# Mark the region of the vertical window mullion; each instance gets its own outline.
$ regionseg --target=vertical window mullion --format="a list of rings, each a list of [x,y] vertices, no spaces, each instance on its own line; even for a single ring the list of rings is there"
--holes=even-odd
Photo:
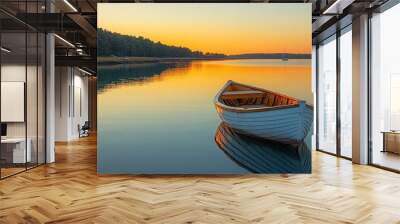
[[[319,149],[319,44],[317,44],[316,47],[316,65],[315,72],[316,70],[315,76],[316,74],[315,81],[316,81],[315,85],[316,103],[315,107],[313,108],[316,108],[315,116],[316,116],[315,122],[316,120],[316,137],[315,135],[316,141],[316,149]]]
[[[368,123],[367,127],[368,131],[368,139],[367,137],[368,145],[368,157],[367,155],[368,160],[368,164],[373,164],[373,155],[372,134],[372,87],[371,83],[372,67],[371,61],[372,51],[372,32],[371,27],[372,13],[370,10],[368,13],[368,30],[367,34],[368,44],[367,65],[368,63],[367,78],[368,87],[367,94],[368,110],[367,115]]]
[[[37,58],[36,65],[36,166],[40,165],[39,164],[39,34],[37,30],[36,33],[36,60]],[[36,13],[39,13],[39,1],[37,0],[36,3]]]
[[[24,101],[24,110],[25,130],[25,170],[27,170],[28,166],[27,167],[27,162],[28,156],[27,158],[28,146],[28,141],[27,134],[28,130],[27,125],[28,127],[27,110],[27,93],[28,69],[28,27],[26,23],[25,24],[25,85],[24,92],[25,90],[24,96],[25,100]],[[25,21],[27,21],[27,4],[28,4],[27,0],[25,2]]]
[[[341,75],[340,54],[340,39],[341,33],[339,29],[336,33],[336,154],[341,157],[341,124],[340,111],[341,113],[340,106],[341,101],[340,96],[340,90]]]
[[[1,109],[2,111],[1,102],[1,87],[2,75],[1,71],[2,65],[2,53],[0,50],[0,124],[2,124],[1,119]],[[2,45],[2,34],[1,29],[2,31],[1,27],[2,29],[1,24],[3,23],[0,23],[0,48]],[[2,179],[2,166],[0,161],[0,179]],[[0,144],[0,158],[3,158],[1,157],[2,151],[2,144]]]

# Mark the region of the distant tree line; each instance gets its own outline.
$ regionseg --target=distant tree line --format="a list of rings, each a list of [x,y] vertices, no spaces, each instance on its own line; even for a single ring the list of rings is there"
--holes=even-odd
[[[99,56],[107,56],[130,57],[184,57],[207,58],[222,58],[226,56],[224,54],[206,53],[198,51],[193,51],[189,48],[166,45],[159,42],[155,42],[149,39],[145,38],[141,36],[134,36],[124,35],[117,33],[108,31],[104,29],[99,28],[97,34],[98,47],[97,51]]]
[[[204,53],[200,51],[194,51],[188,48],[184,47],[171,46],[150,40],[141,36],[136,36],[124,35],[99,28],[97,32],[98,45],[97,50],[99,56],[135,57],[172,57],[205,58],[214,58],[237,59],[310,59],[312,54],[300,54],[278,53],[252,53],[233,55],[229,55],[213,53]]]

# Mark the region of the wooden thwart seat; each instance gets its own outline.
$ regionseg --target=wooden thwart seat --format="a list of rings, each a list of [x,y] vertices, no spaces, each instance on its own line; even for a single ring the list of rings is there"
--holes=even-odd
[[[266,93],[261,91],[255,90],[245,90],[243,91],[224,91],[222,95],[223,99],[230,99],[235,98],[233,99],[240,98],[246,98],[261,97]]]

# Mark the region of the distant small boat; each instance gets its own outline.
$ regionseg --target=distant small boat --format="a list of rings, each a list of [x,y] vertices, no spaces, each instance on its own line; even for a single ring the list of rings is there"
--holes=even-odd
[[[275,141],[292,144],[297,144],[302,141],[310,130],[313,118],[313,107],[298,99],[270,91],[234,82],[229,80],[218,93],[214,100],[217,112],[220,118],[232,128],[242,133],[251,135]]]

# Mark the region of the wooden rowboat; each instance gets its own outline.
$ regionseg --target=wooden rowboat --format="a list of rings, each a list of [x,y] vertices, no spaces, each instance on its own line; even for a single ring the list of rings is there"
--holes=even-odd
[[[239,132],[271,140],[285,143],[296,144],[300,143],[305,137],[311,129],[313,118],[313,110],[312,106],[306,104],[305,102],[292,97],[270,91],[234,82],[229,80],[218,93],[214,100],[217,112],[220,118],[232,128]]]

